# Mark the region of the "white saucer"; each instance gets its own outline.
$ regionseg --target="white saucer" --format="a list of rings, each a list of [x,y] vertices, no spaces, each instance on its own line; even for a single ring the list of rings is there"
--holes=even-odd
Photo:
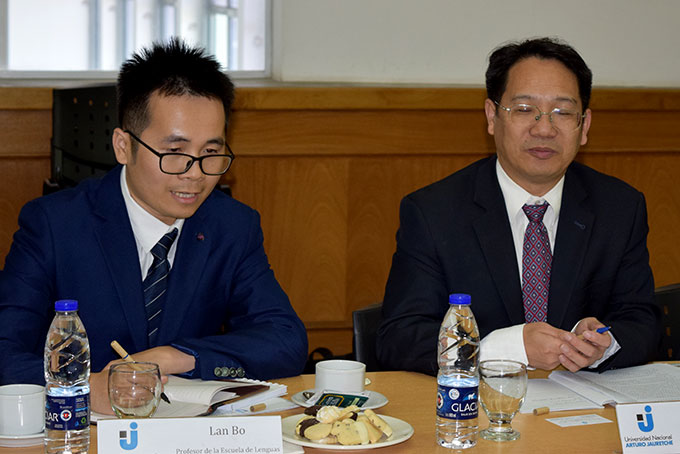
[[[44,432],[40,432],[35,434],[14,436],[4,435],[0,435],[0,447],[26,447],[42,445],[44,438]]]
[[[364,409],[374,409],[382,407],[388,403],[388,399],[380,393],[375,391],[366,391],[369,395],[368,399],[361,408]],[[306,403],[307,399],[304,398],[303,393],[314,392],[313,388],[296,393],[290,399],[296,404],[303,407],[309,407],[310,405]]]
[[[388,439],[374,444],[362,445],[354,445],[324,444],[313,442],[300,436],[295,433],[295,428],[302,415],[294,415],[282,419],[282,432],[283,440],[294,444],[302,446],[328,450],[362,450],[385,447],[401,443],[409,439],[413,435],[414,431],[413,427],[405,421],[392,417],[380,415],[393,429],[393,434]]]

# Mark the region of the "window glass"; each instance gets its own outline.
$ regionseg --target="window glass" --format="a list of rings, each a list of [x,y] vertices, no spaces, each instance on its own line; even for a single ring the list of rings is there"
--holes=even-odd
[[[158,40],[166,40],[172,36],[180,36],[192,45],[204,46],[229,71],[263,72],[267,70],[266,57],[268,0],[98,0],[0,0],[0,27],[0,37],[7,36],[7,40],[0,40],[0,70],[5,75],[14,71],[117,71],[121,63],[135,51]]]

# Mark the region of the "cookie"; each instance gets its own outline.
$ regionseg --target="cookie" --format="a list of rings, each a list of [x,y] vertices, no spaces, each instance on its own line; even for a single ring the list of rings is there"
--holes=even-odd
[[[375,443],[379,441],[383,436],[383,432],[372,424],[368,418],[364,415],[359,415],[356,421],[358,423],[365,425],[367,430],[370,443]]]
[[[388,438],[392,436],[393,430],[383,419],[370,409],[366,409],[363,414],[369,419],[372,424],[383,432]]]
[[[331,430],[331,434],[336,436],[339,444],[346,445],[361,445],[369,443],[368,431],[365,425],[348,418],[341,421],[335,421]]]

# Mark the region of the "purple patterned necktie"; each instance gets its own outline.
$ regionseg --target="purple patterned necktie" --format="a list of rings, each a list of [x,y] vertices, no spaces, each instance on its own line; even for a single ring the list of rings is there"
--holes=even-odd
[[[523,268],[522,275],[522,289],[525,318],[526,323],[537,322],[545,322],[547,318],[547,311],[552,257],[547,230],[542,221],[548,205],[548,203],[541,205],[524,205],[522,208],[529,221],[524,238],[522,264]]]

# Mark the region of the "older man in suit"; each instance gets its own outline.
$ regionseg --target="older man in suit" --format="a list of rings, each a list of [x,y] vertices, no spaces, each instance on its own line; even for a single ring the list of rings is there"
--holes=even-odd
[[[494,136],[496,153],[402,199],[397,245],[386,289],[377,352],[384,367],[436,374],[438,328],[447,309],[447,295],[454,292],[470,293],[481,336],[481,358],[512,358],[537,368],[551,369],[561,364],[572,372],[584,368],[611,369],[643,363],[653,357],[659,339],[659,315],[653,303],[653,281],[646,244],[648,229],[644,196],[626,183],[573,162],[580,146],[586,144],[592,116],[588,107],[592,78],[589,68],[573,48],[556,40],[544,38],[508,44],[493,51],[486,74],[488,99],[484,102],[489,134]],[[606,325],[610,332],[597,332]]]
[[[110,413],[107,395],[107,368],[116,355],[109,345],[115,338],[138,360],[159,363],[162,374],[176,374],[205,379],[246,376],[259,379],[295,375],[302,371],[307,353],[307,333],[269,267],[257,212],[214,189],[221,175],[228,170],[234,157],[226,142],[226,128],[234,87],[215,59],[174,39],[165,45],[157,44],[123,64],[118,83],[120,127],[113,132],[113,146],[119,166],[100,180],[86,181],[77,187],[29,202],[21,211],[18,230],[0,278],[0,384],[16,382],[43,383],[42,350],[56,299],[73,298],[80,302],[79,312],[90,339],[92,371],[91,382],[92,409]]]

